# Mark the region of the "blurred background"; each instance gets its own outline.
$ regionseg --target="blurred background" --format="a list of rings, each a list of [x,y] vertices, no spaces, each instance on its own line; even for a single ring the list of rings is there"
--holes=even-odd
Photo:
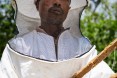
[[[117,38],[117,0],[90,0],[89,6],[83,11],[81,22],[81,30],[84,35],[89,38],[89,39],[94,46],[95,44],[98,51],[98,52],[102,51],[106,46],[116,38]],[[15,24],[14,17],[14,11],[10,3],[10,0],[0,0],[0,58],[2,55],[2,53],[4,49],[6,44],[8,41],[9,40],[16,35],[16,29],[17,29]],[[115,50],[112,54],[108,56],[105,60],[112,69],[116,72],[117,72],[117,50]]]

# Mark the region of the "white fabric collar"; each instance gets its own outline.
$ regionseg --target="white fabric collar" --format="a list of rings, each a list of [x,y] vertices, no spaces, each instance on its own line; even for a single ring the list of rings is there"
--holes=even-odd
[[[59,58],[56,58],[55,48],[54,39],[53,37],[43,33],[39,32],[38,32],[35,30],[31,32],[21,37],[22,36],[15,38],[14,38],[11,40],[9,42],[12,48],[16,51],[23,54],[28,55],[33,57],[38,58],[49,60],[56,61],[58,59],[61,60],[70,59],[76,56],[79,56],[85,53],[90,50],[91,46],[92,47],[88,40],[86,38],[82,37],[80,38],[71,34],[69,30],[64,31],[60,36],[58,40],[58,52],[57,50],[58,54],[57,53],[58,57]]]

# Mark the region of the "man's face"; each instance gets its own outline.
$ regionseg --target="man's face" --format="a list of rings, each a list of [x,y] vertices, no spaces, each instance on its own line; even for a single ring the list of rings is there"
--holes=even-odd
[[[40,0],[37,4],[37,9],[39,12],[41,19],[41,21],[50,23],[55,24],[62,24],[66,18],[69,10],[70,8],[70,4],[69,0]]]

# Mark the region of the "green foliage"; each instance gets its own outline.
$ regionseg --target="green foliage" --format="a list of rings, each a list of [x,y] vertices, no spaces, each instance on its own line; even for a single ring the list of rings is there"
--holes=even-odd
[[[117,23],[117,20],[110,20],[112,19],[103,20],[99,19],[103,17],[100,15],[97,16],[97,14],[92,14],[94,15],[85,17],[84,21],[83,19],[81,24],[82,26],[82,31],[85,36],[87,36],[92,43],[92,44],[96,45],[97,49],[99,52],[103,50],[108,44],[116,38],[115,35],[117,31],[117,25],[116,27]],[[113,52],[108,58],[107,57],[105,61],[110,65],[111,68],[112,66],[113,70],[115,70],[117,73],[117,50],[114,54]],[[92,21],[93,18],[94,20],[96,16],[96,20],[94,21]]]
[[[11,5],[1,4],[0,5],[0,56],[1,56],[5,46],[9,39],[13,37],[14,36],[13,32],[14,32],[16,27],[14,23],[13,16],[14,18],[14,13],[12,8]]]
[[[108,4],[108,7],[109,8],[102,8],[104,11],[103,13],[98,13],[100,12],[93,11],[89,8],[88,7],[85,11],[86,14],[84,18],[82,19],[81,24],[81,29],[84,35],[87,36],[93,45],[96,45],[98,51],[100,52],[112,41],[116,38],[117,38],[117,26],[116,13],[112,13],[116,11],[111,12],[113,11],[111,10],[113,10],[117,9],[117,7],[113,7],[115,3],[110,7],[109,6]],[[114,51],[110,56],[105,59],[105,60],[112,69],[116,72],[117,72],[117,51]],[[107,7],[106,5],[107,5],[108,1],[106,0],[106,2],[106,3],[102,4],[102,5]],[[105,0],[103,0],[104,3]],[[107,9],[110,8],[111,8],[112,9]]]
[[[81,22],[82,28],[83,35],[84,33],[92,42],[92,44],[96,44],[97,45],[97,49],[100,51],[104,49],[104,46],[108,46],[106,45],[113,40],[114,38],[115,40],[115,36],[117,29],[117,25],[116,27],[117,23],[117,20],[107,19],[103,19],[103,14],[101,15],[100,13],[100,15],[96,13],[95,13],[90,16],[86,16],[84,20],[81,21],[82,23]]]

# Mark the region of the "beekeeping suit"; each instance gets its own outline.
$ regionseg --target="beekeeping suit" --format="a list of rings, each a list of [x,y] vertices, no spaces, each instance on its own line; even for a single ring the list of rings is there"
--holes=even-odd
[[[63,25],[64,28],[67,29],[69,28],[69,30],[64,31],[60,36],[58,40],[58,48],[57,53],[58,51],[58,57],[56,57],[55,47],[53,37],[46,34],[42,32],[38,32],[35,30],[39,25],[40,27],[40,17],[38,12],[34,4],[34,0],[15,0],[17,1],[13,1],[13,6],[16,11],[16,24],[18,28],[19,34],[15,37],[10,40],[6,46],[1,59],[0,68],[0,78],[71,78],[74,74],[76,72],[82,68],[92,59],[97,55],[97,52],[95,48],[95,45],[91,45],[88,39],[81,34],[80,27],[80,20],[81,14],[85,6],[87,5],[88,1],[86,0],[71,0],[71,8],[65,21]],[[101,63],[83,77],[84,78],[109,78],[112,73],[113,75],[113,72],[108,66],[105,62],[101,62]]]

